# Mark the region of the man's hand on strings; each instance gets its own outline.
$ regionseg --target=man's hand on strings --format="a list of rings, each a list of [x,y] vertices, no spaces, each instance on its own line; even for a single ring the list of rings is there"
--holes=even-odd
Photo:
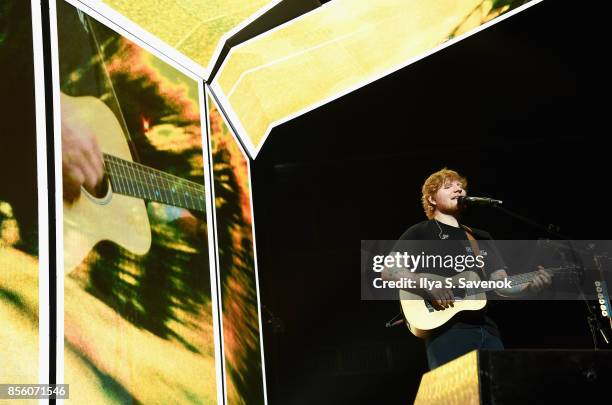
[[[452,290],[447,288],[431,288],[433,289],[427,290],[432,304],[436,310],[443,310],[450,307],[454,307],[454,296]]]
[[[552,281],[552,277],[542,266],[538,266],[538,270],[536,275],[533,279],[528,286],[529,290],[536,293],[541,291],[550,285]]]
[[[61,101],[62,168],[63,188],[63,198],[68,201],[75,201],[79,196],[82,185],[88,190],[93,192],[104,177],[104,169],[102,153],[99,146],[93,129],[82,120],[76,110],[78,107],[70,97],[62,94]]]

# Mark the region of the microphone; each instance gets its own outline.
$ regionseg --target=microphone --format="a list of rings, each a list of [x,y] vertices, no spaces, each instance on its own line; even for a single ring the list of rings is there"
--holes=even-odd
[[[484,197],[477,197],[459,196],[457,200],[459,206],[464,207],[480,206],[491,207],[496,207],[504,203],[500,200]]]

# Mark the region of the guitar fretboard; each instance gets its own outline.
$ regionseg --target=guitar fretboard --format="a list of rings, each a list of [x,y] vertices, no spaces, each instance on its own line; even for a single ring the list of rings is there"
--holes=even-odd
[[[537,270],[532,272],[524,273],[516,275],[510,276],[508,278],[512,286],[517,286],[527,284],[533,280],[537,276],[539,272]],[[575,275],[577,270],[576,268],[571,266],[567,266],[568,267],[548,268],[544,269],[551,275],[557,275],[562,274],[571,275]],[[485,292],[499,290],[499,288],[470,288],[466,290],[466,296],[473,295]]]
[[[138,163],[122,159],[108,154],[104,154],[105,168],[114,192],[151,201],[158,202],[178,207],[191,209],[204,212],[206,207],[205,201],[204,186],[199,184],[143,165]]]

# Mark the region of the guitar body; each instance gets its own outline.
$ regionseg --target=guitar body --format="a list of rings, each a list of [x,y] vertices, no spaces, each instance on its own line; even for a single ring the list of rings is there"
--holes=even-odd
[[[73,270],[82,262],[97,243],[103,240],[109,240],[137,254],[143,255],[149,251],[151,244],[151,231],[145,203],[142,199],[114,193],[109,183],[109,191],[105,197],[97,198],[84,191],[76,201],[70,203],[63,201],[64,271],[66,275]],[[73,104],[70,109],[72,116],[63,118],[78,120],[96,129],[97,140],[102,151],[132,162],[130,150],[120,125],[113,113],[103,102],[93,97],[73,97],[62,95],[61,102]]]
[[[443,325],[461,311],[474,311],[479,310],[485,307],[487,299],[485,293],[476,294],[469,297],[469,299],[455,299],[454,306],[441,310],[435,310],[431,304],[420,295],[404,290],[400,290],[400,299],[401,307],[409,329],[414,335],[420,338],[425,338],[434,329]],[[453,285],[458,285],[460,277],[466,281],[479,281],[480,277],[476,272],[470,271],[465,271],[452,277]],[[441,281],[444,286],[446,277],[430,274],[421,275],[429,280],[436,280]]]

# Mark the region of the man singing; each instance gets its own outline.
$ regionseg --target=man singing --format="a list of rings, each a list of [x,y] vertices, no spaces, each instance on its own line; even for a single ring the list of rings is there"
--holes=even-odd
[[[422,187],[422,204],[428,220],[413,225],[401,236],[399,240],[434,240],[465,241],[461,243],[448,242],[449,249],[463,249],[462,254],[466,254],[465,246],[478,245],[477,240],[492,240],[491,235],[486,231],[470,228],[460,223],[461,206],[458,202],[458,197],[466,195],[467,180],[457,172],[446,168],[429,175]],[[503,345],[497,325],[486,313],[486,309],[474,311],[461,311],[442,326],[431,331],[425,339],[428,362],[430,370],[475,349],[503,349]],[[518,296],[530,292],[537,292],[552,281],[550,275],[542,269],[530,283],[496,291],[503,296]],[[435,310],[441,311],[453,306],[454,300],[452,290],[445,288],[432,288],[424,290]],[[504,279],[507,275],[503,261],[497,254],[487,256],[489,274],[480,274],[483,279],[497,280]],[[408,269],[395,267],[386,267],[382,273],[382,279],[387,280],[399,280],[403,278],[413,278],[418,277]],[[450,269],[448,274],[436,273],[445,276],[452,276],[457,274],[454,269]]]

